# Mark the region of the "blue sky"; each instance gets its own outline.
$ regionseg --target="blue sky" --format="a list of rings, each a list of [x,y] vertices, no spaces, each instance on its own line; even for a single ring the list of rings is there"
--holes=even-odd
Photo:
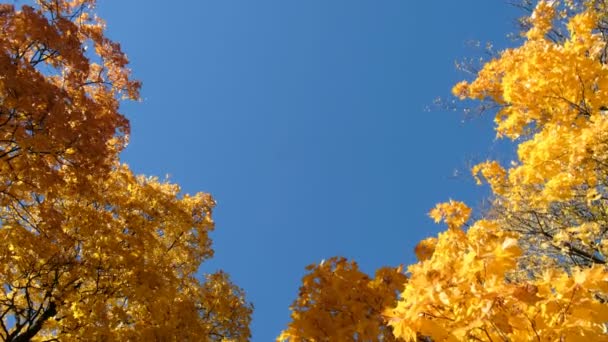
[[[437,96],[448,97],[452,84],[466,76],[454,69],[454,62],[475,53],[465,42],[474,39],[504,47],[518,12],[503,1],[307,0],[177,0],[172,2],[135,0],[125,1],[99,0],[99,13],[107,22],[110,37],[120,42],[130,58],[135,77],[143,81],[142,103],[127,103],[122,109],[132,122],[131,144],[121,157],[138,173],[162,176],[167,174],[187,192],[210,191],[219,203],[215,212],[216,230],[212,235],[216,257],[203,265],[203,271],[226,270],[254,304],[253,341],[271,341],[289,321],[289,304],[295,299],[305,266],[338,254],[356,260],[367,273],[386,265],[410,264],[414,261],[413,248],[418,241],[441,230],[425,215],[436,203],[452,198],[478,205],[486,193],[469,178],[468,166],[500,152],[502,144],[495,142],[490,116],[466,121],[460,112],[425,109]]]

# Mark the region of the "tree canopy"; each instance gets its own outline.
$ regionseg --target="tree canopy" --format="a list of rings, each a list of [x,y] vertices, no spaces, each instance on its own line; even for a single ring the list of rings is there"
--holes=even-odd
[[[299,297],[292,307],[292,320],[279,340],[298,341],[332,341],[332,334],[319,335],[319,327],[308,313],[324,311],[324,331],[342,330],[344,316],[359,318],[348,331],[348,339],[360,341],[376,340],[489,341],[559,340],[572,341],[607,340],[608,301],[607,239],[608,177],[608,76],[607,72],[608,30],[608,9],[603,1],[541,1],[534,5],[525,0],[532,13],[522,22],[525,29],[519,46],[505,50],[483,66],[472,80],[459,82],[452,91],[458,98],[492,102],[496,107],[495,120],[497,137],[511,139],[516,146],[518,160],[506,165],[490,160],[473,167],[472,172],[479,182],[489,184],[493,197],[491,209],[478,214],[479,219],[471,219],[471,209],[464,203],[452,200],[437,205],[430,213],[431,218],[448,226],[446,231],[422,241],[415,249],[419,262],[409,266],[401,279],[403,290],[396,284],[390,291],[358,290],[359,282],[349,282],[348,290],[363,294],[370,292],[362,302],[384,293],[385,306],[380,317],[366,314],[369,309],[346,298],[335,296],[324,298],[316,293],[334,291],[335,284],[345,277],[338,268],[324,276],[337,280],[319,282],[310,287],[308,279],[319,271],[314,266],[305,278]],[[380,322],[381,329],[363,322]]]
[[[200,275],[199,266],[214,255],[209,234],[214,228],[212,214],[215,202],[209,193],[183,194],[179,186],[164,180],[135,174],[117,158],[129,140],[129,122],[120,112],[121,100],[139,100],[140,83],[131,77],[127,59],[119,44],[106,37],[103,20],[94,14],[95,0],[38,0],[27,6],[0,4],[0,240],[0,338],[7,341],[147,340],[248,341],[252,307],[225,271]],[[452,200],[438,204],[428,215],[448,229],[419,243],[415,250],[419,262],[409,266],[383,267],[372,277],[363,273],[355,262],[337,256],[308,267],[299,294],[292,307],[291,321],[277,339],[281,341],[434,341],[607,340],[608,313],[608,101],[608,5],[601,0],[559,1],[522,2],[532,12],[521,23],[524,30],[518,46],[503,51],[479,70],[473,79],[457,83],[452,92],[461,100],[488,101],[495,105],[496,136],[513,140],[518,158],[507,166],[490,159],[471,168],[479,184],[488,183],[492,193],[491,209],[476,214],[463,202]]]
[[[30,6],[0,5],[0,214],[0,338],[7,341],[148,340],[244,341],[250,337],[249,325],[252,308],[241,289],[235,286],[224,271],[197,277],[199,266],[214,254],[208,234],[214,227],[211,215],[215,202],[209,194],[184,195],[177,185],[151,177],[134,175],[117,157],[129,138],[129,121],[118,111],[121,100],[138,100],[140,83],[131,78],[127,59],[119,44],[104,36],[104,22],[94,14],[95,0],[39,0]]]

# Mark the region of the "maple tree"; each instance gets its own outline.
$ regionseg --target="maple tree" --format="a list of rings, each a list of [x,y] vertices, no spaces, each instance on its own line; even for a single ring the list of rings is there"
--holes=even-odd
[[[245,301],[243,291],[232,283],[224,271],[197,277],[200,264],[213,255],[209,233],[214,227],[211,216],[214,202],[209,194],[182,195],[179,186],[155,178],[135,175],[117,159],[128,140],[129,122],[118,110],[122,99],[138,99],[139,83],[131,78],[127,59],[119,44],[105,37],[103,20],[94,15],[94,0],[39,0],[30,6],[0,5],[0,220],[0,284],[0,338],[7,341],[98,340],[178,340],[243,341],[248,339],[251,305]]]
[[[496,58],[484,64],[473,80],[458,83],[452,91],[458,98],[493,102],[497,109],[495,119],[497,136],[512,139],[516,146],[518,159],[507,166],[491,160],[475,166],[472,171],[479,183],[488,182],[493,195],[492,208],[479,220],[470,220],[471,210],[463,203],[455,201],[439,204],[429,214],[436,222],[446,222],[448,229],[437,237],[424,240],[415,248],[419,262],[408,267],[397,305],[384,307],[382,324],[392,327],[392,336],[407,341],[426,339],[435,341],[608,340],[606,325],[608,318],[608,244],[607,235],[608,181],[608,5],[603,1],[541,1],[536,3],[524,26],[526,30],[520,46],[502,51]],[[287,331],[294,325],[314,330],[306,321],[312,319],[302,315],[299,302],[318,292],[329,291],[330,286],[312,291],[306,280],[292,309],[292,320]],[[321,341],[332,340],[309,333],[297,335],[280,336],[289,341]],[[383,333],[364,339],[350,331],[351,340],[383,340]],[[360,307],[349,305],[353,317],[360,317]],[[326,325],[337,326],[342,321],[330,316]],[[327,305],[311,302],[315,309]]]
[[[287,329],[279,336],[278,340],[309,341],[346,341],[355,337],[360,340],[371,340],[381,335],[385,341],[395,341],[391,329],[385,323],[382,315],[385,308],[396,304],[398,293],[404,289],[405,277],[400,268],[382,268],[377,271],[375,277],[371,279],[359,269],[356,263],[339,257],[335,257],[316,265],[311,265],[306,268],[310,273],[305,276],[300,291],[300,296],[295,302],[292,308],[292,321]]]

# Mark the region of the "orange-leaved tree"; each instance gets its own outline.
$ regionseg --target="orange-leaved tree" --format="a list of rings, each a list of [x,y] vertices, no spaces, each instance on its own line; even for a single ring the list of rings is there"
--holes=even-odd
[[[608,340],[606,325],[608,318],[608,238],[608,85],[608,9],[605,1],[538,1],[526,22],[527,28],[520,46],[506,50],[483,66],[473,81],[460,83],[453,88],[457,97],[494,102],[498,109],[495,117],[497,136],[511,138],[517,147],[518,160],[507,166],[491,160],[473,167],[473,174],[490,185],[493,195],[493,207],[478,220],[470,220],[471,211],[464,203],[453,201],[437,205],[430,213],[431,217],[448,225],[447,231],[421,242],[416,249],[419,262],[407,268],[407,280],[396,307],[387,307],[383,313],[384,324],[390,325],[396,338],[411,341],[422,339],[438,341]],[[293,324],[303,318],[294,311]],[[305,337],[290,339],[294,341],[316,340]],[[380,333],[371,340],[384,340]],[[360,340],[354,333],[351,339]]]
[[[95,0],[39,0],[30,6],[0,5],[0,237],[0,338],[7,341],[98,340],[162,340],[241,341],[248,340],[251,305],[246,302],[242,290],[235,286],[224,271],[197,277],[199,265],[214,254],[208,234],[213,229],[212,212],[214,201],[209,194],[181,195],[179,186],[151,177],[137,176],[117,160],[128,139],[129,122],[118,110],[122,99],[138,99],[139,83],[131,79],[126,57],[118,44],[104,36],[104,22],[94,14]]]

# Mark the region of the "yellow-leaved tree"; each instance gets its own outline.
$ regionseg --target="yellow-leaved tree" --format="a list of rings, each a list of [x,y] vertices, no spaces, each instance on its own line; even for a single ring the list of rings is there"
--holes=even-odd
[[[118,110],[121,99],[138,99],[139,83],[131,79],[126,58],[119,45],[104,36],[104,22],[94,14],[95,0],[39,0],[30,6],[0,5],[0,246],[0,339],[7,341],[64,341],[81,340],[114,341],[136,340],[147,341],[245,341],[250,337],[249,325],[252,306],[245,301],[243,291],[231,283],[225,272],[197,276],[199,265],[214,254],[208,234],[213,229],[212,212],[214,201],[209,194],[181,195],[179,186],[151,177],[137,176],[117,160],[128,139],[129,122]]]
[[[477,220],[470,220],[471,211],[464,203],[453,201],[437,205],[429,214],[436,222],[446,222],[448,229],[437,237],[423,240],[416,249],[419,262],[408,267],[402,291],[395,306],[386,306],[382,315],[383,323],[393,328],[391,336],[407,341],[423,340],[442,341],[607,341],[608,302],[608,147],[608,4],[600,0],[558,2],[541,0],[531,7],[533,13],[524,21],[526,30],[520,46],[505,50],[482,67],[473,80],[459,83],[452,89],[459,98],[493,102],[498,108],[495,119],[497,136],[511,138],[517,148],[517,160],[506,166],[491,160],[475,166],[472,171],[480,183],[488,182],[493,194],[492,208]],[[305,283],[293,309],[292,319],[287,332],[294,326],[309,326],[298,310],[298,302],[309,295],[308,287]],[[284,339],[292,341],[330,341],[310,333],[306,335],[282,335]],[[364,339],[356,332],[348,336],[351,340],[385,340],[383,333]],[[360,313],[360,307],[345,304],[346,309]],[[339,322],[332,316],[326,327]]]
[[[294,341],[347,341],[354,339],[366,341],[373,340],[379,336],[385,341],[396,341],[389,326],[384,323],[383,312],[386,307],[393,306],[397,303],[397,294],[403,290],[406,279],[400,268],[383,268],[378,270],[373,280],[358,269],[357,264],[344,258],[335,257],[316,265],[311,265],[306,268],[310,273],[303,278],[303,284],[300,290],[300,295],[292,307],[292,316],[293,320],[278,339]]]

